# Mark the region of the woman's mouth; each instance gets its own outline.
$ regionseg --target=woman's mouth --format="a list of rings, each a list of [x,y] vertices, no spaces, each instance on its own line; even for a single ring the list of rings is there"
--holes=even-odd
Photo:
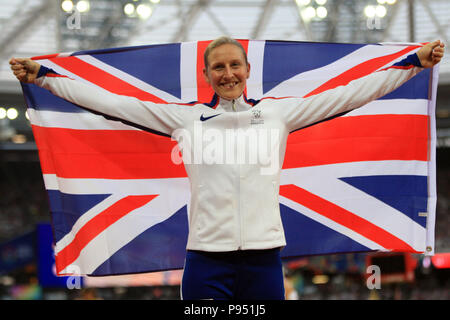
[[[225,83],[221,84],[221,86],[227,89],[232,89],[239,83],[237,82],[227,82],[229,83]]]

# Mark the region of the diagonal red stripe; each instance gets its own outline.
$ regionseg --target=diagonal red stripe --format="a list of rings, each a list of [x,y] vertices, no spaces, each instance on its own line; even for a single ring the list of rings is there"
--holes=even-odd
[[[60,54],[58,53],[54,54],[52,54],[37,56],[31,57],[31,60],[42,60],[55,58]]]
[[[73,241],[57,254],[56,258],[56,265],[57,273],[59,273],[77,259],[80,255],[84,247],[92,240],[111,225],[132,211],[143,206],[158,196],[156,195],[142,195],[138,196],[128,196],[120,200],[87,222],[77,233]]]
[[[351,81],[360,78],[369,74],[375,71],[401,56],[421,46],[408,46],[408,47],[398,52],[388,55],[371,59],[359,64],[348,70],[344,72],[338,76],[329,80],[320,86],[304,96],[305,98],[339,86],[347,85]]]
[[[109,91],[116,94],[135,97],[143,101],[151,101],[157,103],[167,103],[167,102],[147,92],[142,90],[119,78],[97,67],[85,62],[74,56],[68,57],[60,57],[49,59],[54,63],[84,79]]]
[[[284,185],[280,187],[280,195],[298,203],[331,220],[357,233],[389,250],[405,252],[412,252],[419,253],[405,242],[392,234],[372,223],[358,216],[351,212],[340,207],[335,204],[316,195],[304,189],[294,185]]]

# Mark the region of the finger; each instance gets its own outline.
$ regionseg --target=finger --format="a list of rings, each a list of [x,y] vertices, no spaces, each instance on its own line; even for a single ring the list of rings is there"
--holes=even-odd
[[[12,66],[11,64],[11,69],[14,70],[20,70],[25,68],[21,65],[19,64],[13,64]]]
[[[28,70],[32,72],[35,72],[36,70],[39,66],[38,64],[30,59],[25,59],[24,64],[25,68]]]
[[[26,58],[14,58],[14,64],[16,64],[26,66],[28,63],[28,59]]]
[[[433,58],[437,57],[442,58],[443,56],[443,54],[441,53],[434,53],[430,56]]]
[[[31,61],[29,59],[25,59],[23,62],[23,65],[28,68],[30,68],[32,65]]]
[[[435,40],[434,42],[430,43],[431,47],[434,48],[441,46],[441,41],[439,40]]]
[[[14,58],[14,60],[18,63],[22,64],[27,60],[29,59],[26,58]]]
[[[11,58],[9,62],[11,64],[23,64],[23,62],[27,59],[23,58]]]
[[[17,78],[22,80],[26,78],[27,77],[27,73],[25,72],[21,72],[23,73],[18,73],[16,76]]]

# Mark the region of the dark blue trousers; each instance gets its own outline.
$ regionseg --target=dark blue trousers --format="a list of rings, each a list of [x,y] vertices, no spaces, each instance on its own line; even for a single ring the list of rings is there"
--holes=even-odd
[[[219,300],[284,300],[285,296],[284,287],[282,264],[280,256],[280,248],[266,250],[248,250],[228,252],[206,252],[189,250],[187,253],[181,288],[182,300],[188,300],[210,299]]]

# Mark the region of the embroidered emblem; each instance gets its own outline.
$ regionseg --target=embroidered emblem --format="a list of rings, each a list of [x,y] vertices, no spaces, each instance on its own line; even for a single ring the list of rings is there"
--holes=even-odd
[[[251,111],[252,113],[251,124],[262,124],[264,123],[264,119],[262,117],[262,113],[260,109],[252,109]]]

